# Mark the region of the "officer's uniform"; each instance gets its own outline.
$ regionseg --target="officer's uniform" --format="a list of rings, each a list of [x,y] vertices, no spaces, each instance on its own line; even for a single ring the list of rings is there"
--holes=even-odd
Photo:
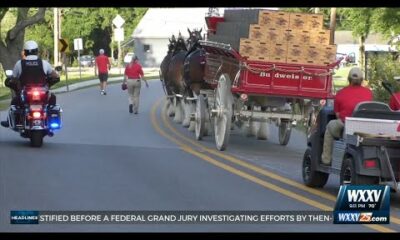
[[[26,59],[20,60],[15,64],[13,72],[13,76],[17,83],[17,95],[12,100],[12,105],[19,105],[19,101],[20,99],[18,95],[21,88],[27,84],[47,84],[46,77],[47,75],[51,74],[53,70],[50,64],[46,61],[41,59],[34,55],[27,55]],[[52,100],[55,105],[55,95],[52,94]]]
[[[14,78],[19,79],[21,75],[23,70],[21,62],[24,61],[24,60],[20,60],[14,65],[13,76]],[[42,60],[41,63],[43,70],[44,74],[46,75],[51,74],[53,70],[51,65],[45,60]],[[25,61],[33,62],[37,62],[36,63],[30,64],[28,64],[28,66],[32,66],[35,65],[40,64],[40,58],[37,57],[39,56],[33,55],[29,55],[25,58]]]

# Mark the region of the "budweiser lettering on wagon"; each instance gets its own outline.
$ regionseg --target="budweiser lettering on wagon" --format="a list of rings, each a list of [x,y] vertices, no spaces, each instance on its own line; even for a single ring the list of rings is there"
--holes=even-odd
[[[301,79],[301,75],[292,73],[275,73],[274,76],[274,78],[287,79],[292,79],[297,80]],[[267,72],[260,72],[259,75],[259,77],[264,77],[269,78],[271,77],[271,73]],[[304,80],[313,80],[313,77],[311,76],[303,75],[302,78]]]

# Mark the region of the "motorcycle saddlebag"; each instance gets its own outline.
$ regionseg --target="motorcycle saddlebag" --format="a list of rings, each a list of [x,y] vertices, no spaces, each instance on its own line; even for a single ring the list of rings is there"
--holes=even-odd
[[[60,106],[61,105],[55,105],[50,107],[49,106],[48,119],[48,126],[52,129],[60,129],[62,124],[61,115],[62,110]]]

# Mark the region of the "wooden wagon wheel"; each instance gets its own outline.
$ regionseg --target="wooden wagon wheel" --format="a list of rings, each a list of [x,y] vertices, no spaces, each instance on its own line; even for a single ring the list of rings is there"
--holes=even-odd
[[[205,130],[206,114],[206,106],[204,96],[201,94],[199,94],[197,99],[196,102],[195,121],[195,135],[197,140],[201,140],[204,135]]]
[[[279,143],[284,146],[287,145],[290,139],[291,131],[292,130],[291,126],[291,122],[287,119],[282,119],[279,126]]]
[[[214,131],[216,146],[218,150],[222,151],[226,149],[229,140],[233,110],[232,105],[232,95],[230,90],[231,88],[231,81],[228,74],[222,74],[219,79],[218,84],[216,91],[215,102],[215,109],[214,109],[216,113],[214,119]]]

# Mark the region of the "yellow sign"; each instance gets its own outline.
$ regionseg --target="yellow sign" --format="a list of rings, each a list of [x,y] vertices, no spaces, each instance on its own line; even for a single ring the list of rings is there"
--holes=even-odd
[[[62,52],[68,53],[70,52],[68,42],[67,44],[67,39],[59,39],[59,42],[58,46],[59,52],[64,53]]]

